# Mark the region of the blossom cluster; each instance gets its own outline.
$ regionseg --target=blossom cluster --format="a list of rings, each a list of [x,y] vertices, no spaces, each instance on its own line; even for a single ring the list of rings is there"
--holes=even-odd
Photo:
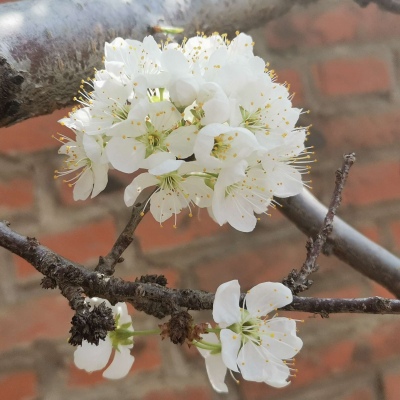
[[[74,139],[60,134],[59,139],[63,144],[58,152],[67,156],[64,169],[56,172],[56,176],[74,175],[71,179],[64,179],[73,187],[74,200],[81,200],[98,195],[106,187],[109,168],[136,175],[125,191],[124,199],[127,206],[133,205],[141,192],[148,187],[156,187],[150,199],[150,210],[155,219],[161,223],[174,215],[174,221],[183,208],[191,215],[193,206],[204,207],[218,224],[228,223],[240,231],[248,232],[254,229],[257,219],[254,214],[264,214],[273,202],[273,196],[286,197],[298,194],[303,188],[301,174],[308,172],[309,150],[304,146],[307,130],[296,126],[301,110],[293,107],[287,86],[276,82],[273,73],[267,69],[263,60],[253,54],[253,44],[250,36],[240,33],[230,42],[225,35],[214,34],[208,37],[201,35],[185,40],[180,44],[167,42],[159,46],[151,35],[144,38],[143,42],[119,38],[105,45],[104,69],[96,71],[94,79],[83,80],[79,97],[75,99],[81,104],[60,121],[76,134]]]

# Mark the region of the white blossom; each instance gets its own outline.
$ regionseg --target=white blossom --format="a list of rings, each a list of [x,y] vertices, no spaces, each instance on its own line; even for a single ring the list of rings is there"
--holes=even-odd
[[[106,302],[106,306],[112,309],[114,317],[116,321],[116,327],[115,331],[111,331],[104,340],[100,340],[97,346],[84,340],[81,345],[74,351],[74,362],[77,368],[91,372],[105,368],[108,363],[113,352],[115,354],[111,363],[103,372],[103,377],[110,379],[119,379],[125,377],[133,365],[134,359],[130,352],[133,347],[133,342],[130,332],[134,331],[132,324],[132,320],[128,313],[126,303],[117,303],[114,307],[106,300],[99,298],[85,299],[92,307]]]
[[[210,381],[217,391],[227,391],[224,381],[226,369],[241,373],[244,379],[259,382],[263,382],[275,387],[284,387],[290,383],[289,379],[292,374],[291,360],[300,350],[302,346],[302,341],[296,334],[296,323],[293,319],[275,316],[268,318],[269,313],[292,302],[292,295],[290,289],[279,283],[265,282],[257,285],[247,292],[241,309],[239,305],[240,299],[240,286],[236,279],[219,286],[215,295],[213,310],[213,318],[219,327],[203,337],[199,344],[200,350],[205,358]],[[217,337],[215,331],[219,332]]]

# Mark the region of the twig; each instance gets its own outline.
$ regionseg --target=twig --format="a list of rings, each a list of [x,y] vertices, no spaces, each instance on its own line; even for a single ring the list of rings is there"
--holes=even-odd
[[[351,266],[362,274],[377,282],[395,295],[400,299],[400,259],[382,247],[367,238],[343,221],[337,216],[334,221],[334,228],[332,233],[328,239],[323,253],[328,255],[333,254],[341,260]],[[279,200],[283,206],[278,209],[304,233],[308,236],[316,235],[318,232],[327,212],[327,208],[323,205],[307,190],[296,196]],[[329,249],[329,254],[325,251]]]
[[[141,201],[135,204],[134,204],[131,215],[127,225],[119,236],[109,253],[105,257],[99,256],[99,262],[95,270],[105,275],[110,276],[115,272],[115,266],[118,262],[122,262],[121,256],[126,249],[132,242],[134,239],[134,232],[144,216],[150,209],[148,200],[151,196],[153,192],[151,192]]]
[[[333,221],[342,199],[341,195],[351,167],[355,161],[355,153],[350,153],[352,154],[345,155],[342,167],[336,171],[336,175],[335,188],[322,226],[314,241],[312,237],[308,239],[306,247],[307,249],[307,257],[299,272],[295,269],[291,271],[287,278],[283,279],[283,283],[291,289],[294,294],[297,294],[308,289],[312,285],[312,281],[307,278],[311,275],[310,274],[318,270],[318,266],[316,263],[318,257],[322,251],[328,237],[331,233],[333,229]]]
[[[400,314],[400,300],[395,300],[383,298],[378,296],[366,298],[343,299],[337,298],[323,298],[301,297],[294,296],[292,303],[284,308],[284,310],[296,311],[300,311],[320,314],[322,317],[326,317],[332,313],[355,313],[378,314]]]

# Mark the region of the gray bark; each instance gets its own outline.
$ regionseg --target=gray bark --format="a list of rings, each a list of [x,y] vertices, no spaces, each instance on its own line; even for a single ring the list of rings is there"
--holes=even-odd
[[[167,2],[163,0],[73,0],[66,1],[54,0],[25,0],[11,3],[0,4],[0,127],[7,126],[31,117],[48,113],[73,103],[72,99],[79,88],[81,79],[93,75],[93,68],[101,68],[104,43],[118,37],[141,40],[151,32],[152,27],[161,26],[172,26],[184,28],[184,35],[190,37],[198,31],[209,33],[216,31],[233,35],[236,30],[245,31],[258,26],[285,13],[295,4],[308,3],[316,0],[201,0],[176,0]]]

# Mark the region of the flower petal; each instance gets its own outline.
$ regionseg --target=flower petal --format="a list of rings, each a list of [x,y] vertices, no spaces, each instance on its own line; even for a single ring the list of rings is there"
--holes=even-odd
[[[167,147],[176,157],[181,158],[186,158],[193,154],[194,150],[194,144],[196,139],[197,127],[194,125],[187,126],[181,127],[175,130],[168,136],[167,140],[168,142]]]
[[[128,207],[134,204],[137,198],[142,191],[146,188],[158,184],[158,179],[152,175],[148,173],[142,173],[133,180],[132,183],[127,186],[124,193],[124,199],[125,203]]]
[[[264,316],[275,309],[283,307],[292,302],[293,298],[291,291],[287,287],[280,283],[268,282],[264,282],[253,287],[247,294],[245,300],[247,308],[251,315],[258,317]]]
[[[233,371],[239,372],[237,365],[237,360],[238,354],[241,344],[241,335],[238,334],[229,329],[222,329],[220,333],[220,337],[222,348],[221,355],[222,353],[222,359],[224,363],[227,367]]]
[[[239,306],[240,294],[240,286],[237,280],[233,280],[223,284],[219,286],[216,292],[213,307],[213,318],[220,326],[224,328],[237,322],[241,321],[241,315]]]
[[[228,393],[228,388],[224,381],[225,379],[227,368],[224,363],[222,359],[221,354],[217,354],[215,355],[211,355],[205,359],[206,368],[209,380],[214,390],[219,393]]]
[[[262,340],[262,345],[274,356],[281,359],[289,359],[295,356],[300,350],[303,344],[302,340],[296,336],[296,322],[290,319],[277,317],[269,320],[266,320],[264,325],[260,327],[260,336]]]
[[[112,345],[110,340],[107,336],[105,340],[100,340],[98,346],[91,344],[86,341],[83,341],[81,346],[76,349],[74,353],[74,362],[77,368],[86,370],[88,372],[92,372],[104,368],[107,364],[111,354],[112,349]]]
[[[125,346],[119,346],[119,351],[115,351],[114,359],[107,369],[103,373],[103,377],[109,379],[120,379],[126,376],[131,368],[135,359],[130,353],[130,349]]]

